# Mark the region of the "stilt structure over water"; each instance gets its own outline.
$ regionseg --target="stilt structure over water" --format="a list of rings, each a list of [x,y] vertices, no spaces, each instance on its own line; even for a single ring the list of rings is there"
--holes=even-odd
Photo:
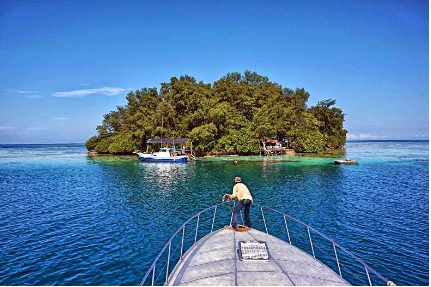
[[[281,144],[283,143],[277,140],[267,140],[262,142],[261,153],[263,152],[263,155],[270,156],[268,155],[273,155],[282,154],[286,153],[287,150],[288,149]]]

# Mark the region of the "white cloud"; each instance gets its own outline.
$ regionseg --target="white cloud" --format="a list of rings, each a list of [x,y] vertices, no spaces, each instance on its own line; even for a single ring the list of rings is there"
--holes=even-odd
[[[28,131],[49,131],[50,129],[46,127],[30,127],[25,129]]]
[[[0,131],[4,131],[3,132],[15,130],[16,128],[12,126],[0,126]]]
[[[380,137],[372,135],[362,133],[358,135],[347,133],[347,139],[350,140],[365,140],[376,139]]]
[[[108,87],[101,87],[103,88],[88,89],[84,89],[76,90],[65,92],[56,92],[51,94],[52,96],[57,97],[73,98],[74,97],[83,97],[96,94],[100,94],[108,96],[115,96],[127,90],[122,88]]]
[[[10,93],[21,95],[22,95],[29,98],[41,98],[41,96],[38,91],[33,90],[29,90],[13,89],[7,89],[6,91]]]
[[[417,135],[412,135],[412,139],[428,139],[429,137],[429,135],[427,134],[415,134]]]
[[[71,118],[65,117],[54,117],[55,120],[62,121],[68,120]]]
[[[7,89],[6,91],[11,93],[20,94],[36,94],[40,92],[32,90],[28,90],[12,89]]]

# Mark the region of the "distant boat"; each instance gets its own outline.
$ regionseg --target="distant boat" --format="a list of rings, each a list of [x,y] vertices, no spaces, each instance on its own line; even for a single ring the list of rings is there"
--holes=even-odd
[[[160,151],[151,153],[142,153],[138,152],[137,154],[139,158],[141,161],[152,162],[165,162],[180,163],[184,163],[188,161],[188,156],[186,155],[178,155],[178,152],[174,149],[176,148],[169,148],[165,147],[160,149]]]
[[[347,159],[343,159],[345,160],[334,160],[334,164],[342,164],[351,165],[355,165],[359,164],[359,162],[355,160]]]

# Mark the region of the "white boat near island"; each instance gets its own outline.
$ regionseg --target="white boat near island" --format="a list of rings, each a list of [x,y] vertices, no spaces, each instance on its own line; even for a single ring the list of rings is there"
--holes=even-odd
[[[175,145],[181,144],[185,144],[188,140],[187,138],[177,139],[162,138],[158,139],[149,139],[147,142],[147,152],[136,152],[140,160],[144,162],[156,162],[179,163],[186,163],[189,159],[189,155],[187,155],[184,146],[180,149],[176,149]],[[154,151],[150,152],[148,150],[149,144],[157,144],[161,146],[164,144],[168,145],[172,145],[172,147],[161,147],[159,151],[155,152]]]
[[[189,160],[187,155],[178,155],[178,150],[177,152],[175,148],[170,148],[164,147],[166,148],[161,148],[160,151],[151,153],[142,153],[138,152],[137,154],[139,158],[141,161],[152,162],[164,162],[181,163],[185,163]]]

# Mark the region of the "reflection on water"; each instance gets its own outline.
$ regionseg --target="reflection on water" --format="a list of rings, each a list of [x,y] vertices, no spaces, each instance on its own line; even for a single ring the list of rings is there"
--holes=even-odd
[[[0,211],[0,247],[3,253],[0,259],[0,285],[135,285],[139,283],[152,260],[172,234],[184,221],[202,209],[220,202],[223,194],[232,192],[233,178],[239,174],[250,189],[256,203],[276,209],[291,215],[323,232],[368,263],[380,273],[401,285],[428,285],[429,239],[428,142],[390,143],[349,143],[343,154],[329,154],[322,156],[226,157],[204,158],[185,164],[155,163],[142,163],[135,157],[87,157],[83,146],[37,147],[8,147],[7,151],[0,147],[0,197],[3,207]],[[359,160],[359,166],[339,166],[333,164],[333,160],[345,157]]]
[[[155,180],[157,186],[163,190],[168,190],[178,184],[179,181],[183,181],[186,176],[187,172],[187,168],[186,164],[168,163],[140,163],[142,175],[146,180]]]

